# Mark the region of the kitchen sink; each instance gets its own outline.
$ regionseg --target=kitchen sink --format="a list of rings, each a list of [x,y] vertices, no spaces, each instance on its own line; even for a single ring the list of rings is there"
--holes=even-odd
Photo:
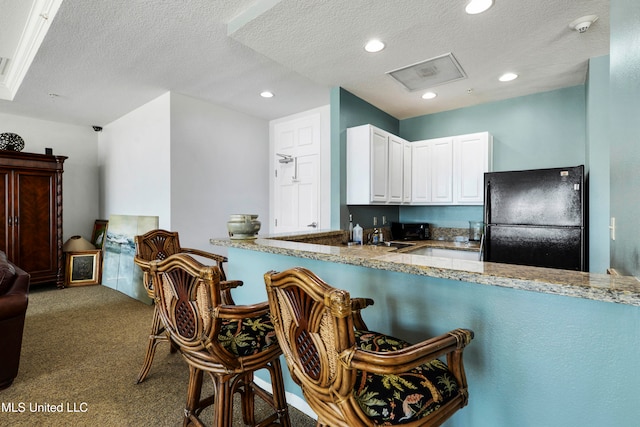
[[[399,249],[407,248],[408,247],[415,246],[415,243],[402,242],[392,241],[386,241],[388,242],[384,242],[384,245],[389,247],[393,247]]]
[[[439,257],[458,259],[467,260],[480,261],[480,253],[476,251],[471,251],[457,250],[436,248],[426,247],[420,247],[406,252],[412,255],[419,255]]]

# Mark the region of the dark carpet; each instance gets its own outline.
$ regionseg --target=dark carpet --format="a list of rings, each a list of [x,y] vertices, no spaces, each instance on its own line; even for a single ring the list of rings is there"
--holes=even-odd
[[[188,374],[187,364],[179,353],[170,354],[167,343],[162,343],[158,346],[152,368],[146,380],[140,384],[135,383],[143,361],[153,313],[153,308],[112,289],[100,285],[62,289],[33,287],[31,291],[24,335],[19,373],[12,386],[0,392],[0,425],[23,426],[180,426],[186,397]],[[290,406],[291,424],[295,427],[315,426],[316,421]],[[271,409],[256,398],[256,419],[262,419],[261,413]],[[234,407],[234,426],[244,426],[237,403]],[[203,394],[212,391],[206,376]],[[213,419],[205,413],[204,420],[211,425]]]

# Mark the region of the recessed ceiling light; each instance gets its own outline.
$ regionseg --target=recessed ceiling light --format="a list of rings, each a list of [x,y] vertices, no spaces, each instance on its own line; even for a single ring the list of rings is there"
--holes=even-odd
[[[369,41],[365,44],[364,49],[368,52],[373,53],[378,52],[384,49],[385,48],[385,44],[379,40],[375,39]]]
[[[499,81],[504,82],[508,82],[516,79],[517,77],[518,79],[518,75],[514,73],[509,72],[504,74],[499,77]]]
[[[264,98],[270,98],[274,97],[274,94],[272,92],[268,91],[264,91],[260,93],[260,96]]]
[[[489,9],[493,4],[493,0],[471,0],[466,6],[465,10],[467,14],[478,14],[483,12]]]
[[[422,95],[423,100],[424,99],[433,99],[437,97],[437,94],[434,92],[427,92]]]

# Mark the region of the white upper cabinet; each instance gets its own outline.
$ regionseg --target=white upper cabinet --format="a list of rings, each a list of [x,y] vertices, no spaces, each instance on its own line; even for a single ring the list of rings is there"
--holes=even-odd
[[[453,178],[452,174],[453,168],[453,138],[439,138],[430,140],[419,141],[411,143],[413,149],[412,168],[412,203],[421,204],[451,204],[453,199]]]
[[[410,142],[370,125],[364,125],[347,129],[347,204],[383,204],[448,205],[482,205],[484,201],[483,185],[485,172],[491,171],[492,163],[492,136],[487,132]]]
[[[404,175],[403,171],[404,149],[405,141],[394,135],[390,135],[388,141],[389,163],[389,178],[388,176],[389,190],[388,201],[391,203],[401,203],[403,199],[403,191]]]
[[[412,204],[444,205],[482,205],[484,201],[483,187],[484,173],[491,170],[492,146],[492,137],[486,132],[413,142]]]
[[[403,147],[403,190],[402,203],[410,203],[412,199],[412,144],[404,140]]]
[[[432,193],[432,203],[445,203],[450,204],[453,200],[453,154],[452,156],[453,138],[440,138],[431,141],[432,145],[431,177]]]
[[[364,125],[347,129],[347,204],[396,203],[402,203],[404,191],[403,183],[404,171],[404,145],[406,141],[390,133],[370,125]]]
[[[492,136],[485,132],[457,136],[454,143],[454,175],[455,179],[454,196],[454,202],[457,204],[484,204],[484,173],[492,170]]]
[[[370,201],[375,202],[387,202],[389,188],[388,181],[389,169],[388,165],[389,159],[389,148],[388,135],[383,131],[372,128],[370,134],[370,146],[371,146],[369,175],[370,175]]]

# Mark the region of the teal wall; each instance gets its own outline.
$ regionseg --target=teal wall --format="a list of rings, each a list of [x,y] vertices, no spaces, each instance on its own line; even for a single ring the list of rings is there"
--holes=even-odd
[[[610,255],[609,234],[610,178],[610,156],[609,152],[610,140],[609,111],[609,55],[604,57],[594,58],[589,61],[589,71],[587,81],[587,143],[586,152],[589,171],[589,240],[591,244],[589,248],[589,268],[591,272],[606,273],[609,266]]]
[[[267,300],[263,274],[270,270],[280,271],[296,266],[306,267],[333,286],[348,290],[353,297],[364,296],[375,299],[375,305],[366,309],[363,313],[368,328],[417,342],[462,326],[471,329],[477,334],[465,351],[464,359],[469,386],[469,404],[444,425],[450,427],[557,427],[574,426],[589,427],[637,425],[639,415],[637,389],[640,382],[640,368],[634,345],[640,341],[640,308],[631,306],[441,279],[377,270],[361,267],[229,248],[229,277],[244,281],[244,286],[233,291],[239,305]],[[285,377],[287,391],[301,396],[300,388],[291,380],[287,370]]]
[[[403,120],[400,123],[400,136],[410,141],[485,131],[493,135],[494,143],[493,170],[498,171],[573,166],[585,164],[585,117],[586,99],[584,86],[576,86],[568,88],[531,95]]]
[[[611,265],[621,273],[640,277],[640,220],[638,220],[638,210],[640,206],[640,45],[640,3],[636,0],[611,0],[610,8],[611,12],[610,20],[611,30],[610,44],[611,138],[611,216],[616,218],[616,240],[611,242]]]

